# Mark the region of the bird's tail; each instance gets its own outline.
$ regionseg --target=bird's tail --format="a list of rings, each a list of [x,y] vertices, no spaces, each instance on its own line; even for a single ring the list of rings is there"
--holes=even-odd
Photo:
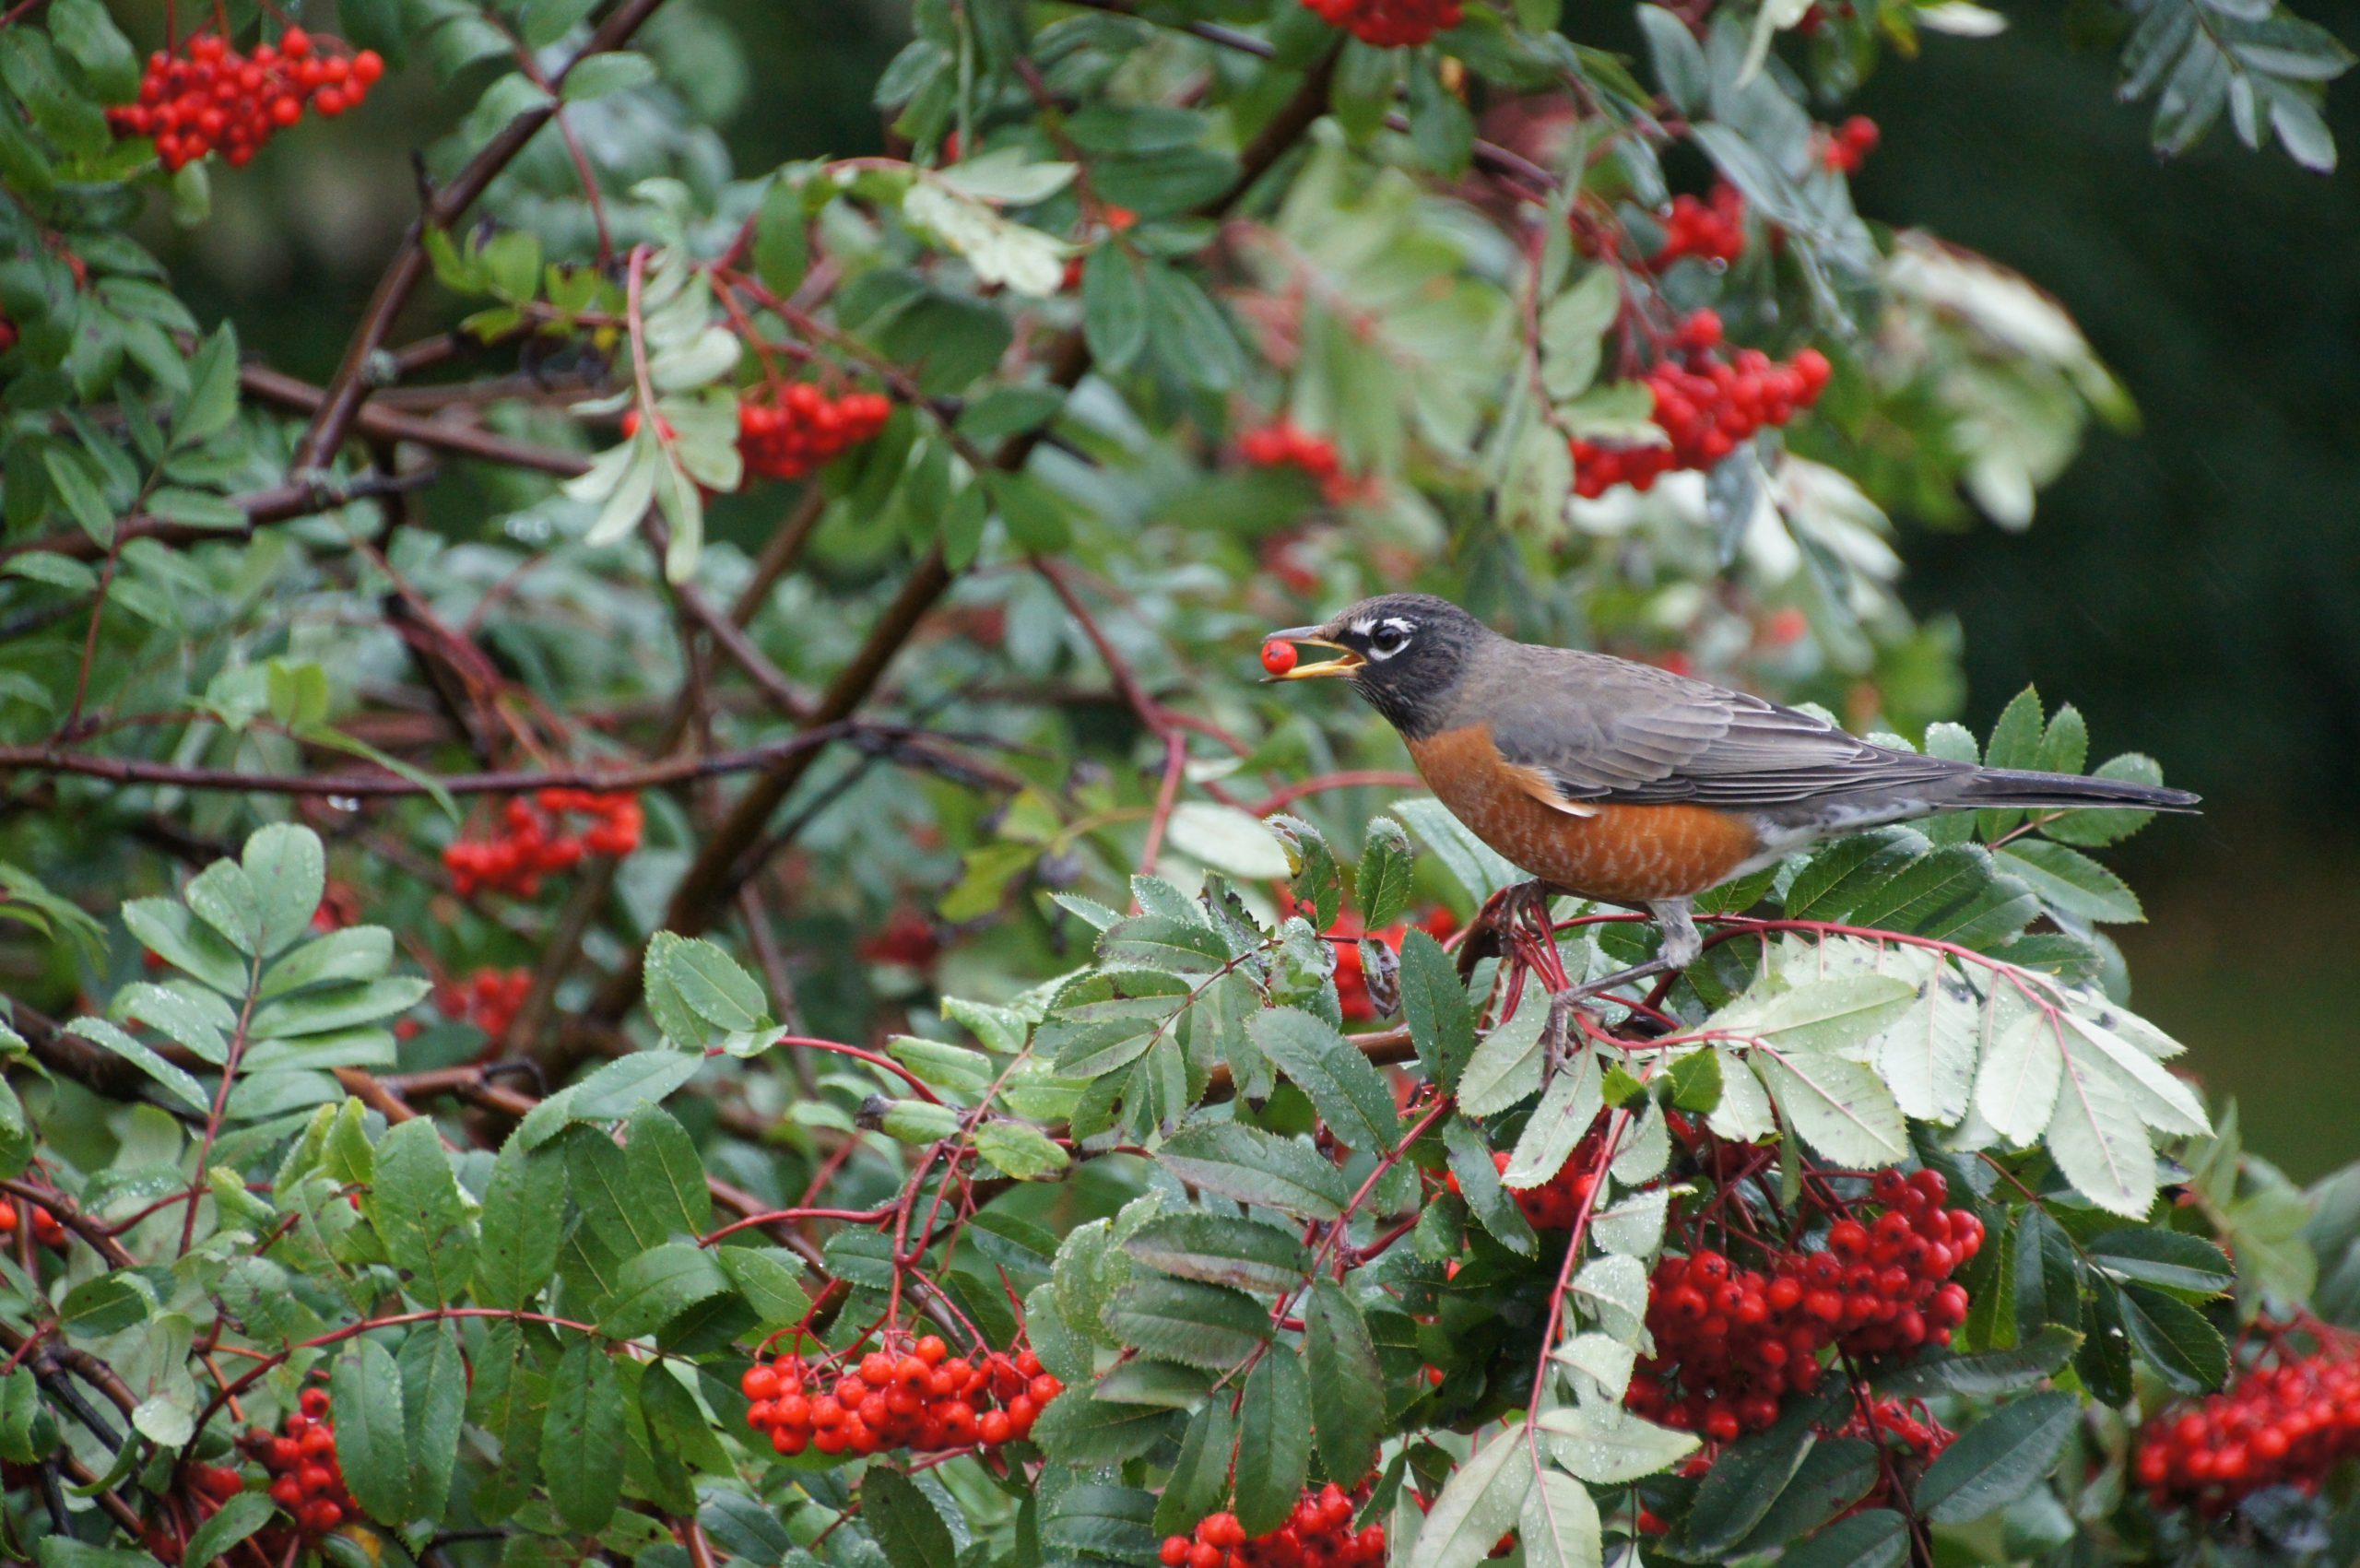
[[[2188,791],[2130,782],[2079,775],[2013,770],[1978,769],[1963,779],[1950,803],[1958,807],[2050,808],[2064,808],[2108,807],[2193,813],[2201,797]]]

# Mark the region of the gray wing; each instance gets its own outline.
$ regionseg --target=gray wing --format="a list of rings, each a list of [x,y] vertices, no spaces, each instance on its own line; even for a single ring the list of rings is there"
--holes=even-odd
[[[1970,765],[1872,745],[1808,714],[1764,700],[1611,656],[1564,650],[1530,648],[1512,671],[1493,675],[1488,692],[1465,692],[1470,711],[1488,713],[1493,738],[1504,760],[1542,772],[1569,800],[1639,804],[1694,803],[1733,808],[1773,809],[1833,796],[1913,792],[1973,772]]]

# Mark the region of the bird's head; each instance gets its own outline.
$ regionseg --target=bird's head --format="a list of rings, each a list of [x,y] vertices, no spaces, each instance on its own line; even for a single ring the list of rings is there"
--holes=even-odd
[[[1456,688],[1473,652],[1495,635],[1465,610],[1437,596],[1415,594],[1394,594],[1369,598],[1350,607],[1321,625],[1276,631],[1265,640],[1333,650],[1335,657],[1297,665],[1271,678],[1283,680],[1339,678],[1351,679],[1355,690],[1399,730],[1413,738],[1434,732],[1443,700]]]

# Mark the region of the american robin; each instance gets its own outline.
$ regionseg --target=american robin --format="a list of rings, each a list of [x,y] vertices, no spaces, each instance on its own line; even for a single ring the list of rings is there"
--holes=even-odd
[[[1692,914],[1695,896],[1825,838],[1956,809],[2109,807],[2174,811],[2192,810],[2199,797],[2183,791],[2084,776],[1989,768],[1873,745],[1795,709],[1611,655],[1521,643],[1495,633],[1461,608],[1431,595],[1397,594],[1363,600],[1322,625],[1278,631],[1268,640],[1335,650],[1336,657],[1287,668],[1273,679],[1345,678],[1398,730],[1433,793],[1481,841],[1547,886],[1585,898],[1649,910],[1664,928],[1659,968],[1685,968],[1702,949]]]

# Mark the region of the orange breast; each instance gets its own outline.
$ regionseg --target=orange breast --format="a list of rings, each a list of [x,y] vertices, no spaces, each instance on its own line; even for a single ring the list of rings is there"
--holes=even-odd
[[[1500,755],[1485,727],[1477,725],[1407,743],[1419,771],[1439,799],[1484,843],[1523,870],[1584,897],[1624,904],[1690,896],[1719,884],[1761,849],[1759,835],[1744,817],[1709,808],[1689,805],[1596,805],[1577,816],[1546,804]]]

